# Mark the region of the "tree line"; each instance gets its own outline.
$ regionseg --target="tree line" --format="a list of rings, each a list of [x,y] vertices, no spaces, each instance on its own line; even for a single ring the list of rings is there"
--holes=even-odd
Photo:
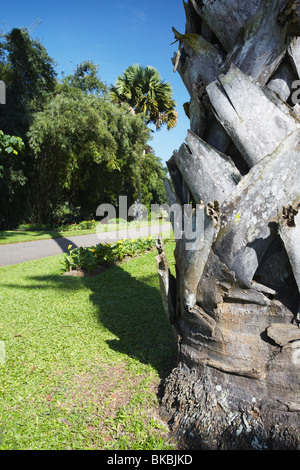
[[[94,216],[98,205],[104,203],[118,205],[118,195],[127,196],[130,205],[139,199],[145,205],[165,203],[165,193],[163,183],[167,171],[159,157],[155,155],[149,143],[152,132],[148,125],[153,122],[158,130],[165,125],[169,130],[177,124],[176,104],[173,99],[171,86],[162,80],[158,71],[150,66],[131,65],[117,79],[115,85],[107,86],[99,77],[98,66],[87,60],[78,65],[74,73],[58,79],[54,61],[40,42],[32,39],[26,29],[15,29],[0,38],[0,78],[6,84],[6,105],[0,105],[0,229],[16,228],[22,222],[50,224]]]

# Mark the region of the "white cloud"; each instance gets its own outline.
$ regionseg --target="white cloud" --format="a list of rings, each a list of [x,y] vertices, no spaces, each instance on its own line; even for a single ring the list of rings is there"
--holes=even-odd
[[[146,21],[147,18],[145,13],[142,11],[138,10],[134,10],[134,16],[133,21],[142,23]]]

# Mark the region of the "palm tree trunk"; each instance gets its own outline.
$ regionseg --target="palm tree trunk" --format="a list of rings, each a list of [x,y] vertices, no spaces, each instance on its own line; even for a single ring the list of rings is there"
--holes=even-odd
[[[214,0],[189,0],[185,4],[186,30],[184,35],[173,29],[180,46],[173,62],[190,95],[190,101],[185,107],[191,121],[186,140],[170,159],[168,165],[171,181],[165,182],[169,205],[182,207],[183,234],[175,241],[176,279],[170,272],[162,241],[158,240],[157,264],[164,306],[178,340],[178,364],[167,379],[164,387],[163,406],[170,418],[170,426],[189,448],[204,449],[300,449],[300,247],[300,185],[300,107],[292,99],[293,83],[300,78],[300,50],[297,2],[290,0]],[[188,237],[186,212],[193,202],[195,238]]]

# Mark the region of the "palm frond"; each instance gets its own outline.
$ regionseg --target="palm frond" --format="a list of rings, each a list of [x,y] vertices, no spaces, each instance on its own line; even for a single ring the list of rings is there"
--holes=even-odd
[[[131,64],[117,79],[115,85],[111,87],[112,98],[114,101],[127,102],[133,108],[136,113],[142,113],[145,117],[146,122],[153,122],[159,130],[163,124],[167,124],[168,129],[174,128],[177,123],[176,103],[172,96],[173,92],[170,84],[161,79],[159,72],[153,66],[148,66],[144,67],[139,64]]]

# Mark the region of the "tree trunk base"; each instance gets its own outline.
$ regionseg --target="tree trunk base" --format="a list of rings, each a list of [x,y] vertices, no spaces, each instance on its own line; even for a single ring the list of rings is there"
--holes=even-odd
[[[226,373],[205,365],[200,369],[191,369],[180,362],[167,379],[164,385],[164,394],[162,400],[163,412],[168,416],[171,432],[184,448],[191,450],[300,450],[300,411],[267,396],[262,383],[249,378]]]

